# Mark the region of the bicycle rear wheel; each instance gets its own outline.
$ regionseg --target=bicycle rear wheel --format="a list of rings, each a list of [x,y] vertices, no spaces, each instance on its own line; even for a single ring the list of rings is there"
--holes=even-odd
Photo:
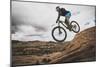
[[[76,33],[78,33],[80,31],[80,27],[78,23],[76,21],[72,21],[70,24],[71,28],[72,31]]]
[[[67,33],[63,27],[57,26],[58,27],[54,27],[52,31],[52,36],[54,40],[58,42],[62,42],[65,41],[66,37],[67,37]]]

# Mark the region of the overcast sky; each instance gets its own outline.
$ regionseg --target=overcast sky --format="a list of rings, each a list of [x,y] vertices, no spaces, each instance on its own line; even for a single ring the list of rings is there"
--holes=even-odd
[[[95,7],[91,6],[85,6],[73,5],[54,4],[40,3],[28,2],[24,2],[12,1],[12,10],[11,8],[12,13],[11,20],[12,20],[11,24],[12,40],[30,41],[36,40],[49,41],[54,41],[51,35],[51,31],[56,25],[56,20],[58,15],[55,9],[57,5],[58,6],[62,7],[64,8],[70,11],[71,11],[72,15],[72,18],[71,16],[70,21],[74,20],[78,22],[81,28],[81,31],[90,27],[95,26]],[[68,34],[67,38],[66,40],[68,41],[73,39],[75,35],[73,32],[68,32],[70,31],[66,30]],[[62,20],[64,20],[64,17],[59,18]]]

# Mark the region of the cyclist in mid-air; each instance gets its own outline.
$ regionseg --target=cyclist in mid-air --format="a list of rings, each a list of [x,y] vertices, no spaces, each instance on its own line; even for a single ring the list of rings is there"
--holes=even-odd
[[[75,21],[74,20],[69,22],[69,20],[71,16],[71,12],[65,9],[66,8],[61,8],[58,6],[57,5],[56,10],[58,13],[58,17],[56,21],[56,22],[58,26],[54,27],[52,30],[52,36],[55,41],[61,42],[65,41],[65,40],[67,37],[67,33],[66,29],[70,30],[68,31],[73,31],[74,33],[78,33],[80,31],[80,27],[78,23]],[[60,19],[61,16],[64,16],[65,17],[65,21],[64,22],[61,20]],[[63,27],[64,27],[64,28],[63,29]],[[56,31],[56,32],[55,33],[55,31]]]
[[[71,16],[71,12],[65,9],[66,8],[61,8],[58,6],[57,5],[56,10],[58,13],[58,17],[56,21],[56,24],[59,20],[60,16],[64,16],[65,18],[65,24],[68,25],[69,25],[69,20]]]

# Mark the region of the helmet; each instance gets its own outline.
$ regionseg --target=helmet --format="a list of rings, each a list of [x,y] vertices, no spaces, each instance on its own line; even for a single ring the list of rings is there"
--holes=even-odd
[[[57,5],[56,10],[59,11],[60,7],[58,6]]]
[[[57,6],[56,9],[59,9],[61,7]]]

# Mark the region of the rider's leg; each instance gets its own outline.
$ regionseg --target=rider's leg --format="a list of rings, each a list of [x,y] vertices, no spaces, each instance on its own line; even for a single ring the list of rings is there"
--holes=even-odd
[[[71,17],[65,16],[65,23],[68,27],[69,25],[69,18]]]
[[[65,19],[65,23],[70,31],[71,31],[71,27],[72,28],[70,24],[70,20],[69,22],[70,17],[66,17]]]
[[[65,22],[69,29],[70,30],[71,30],[70,21],[69,20],[71,16],[71,13],[67,13],[69,14],[66,14],[65,18]]]

